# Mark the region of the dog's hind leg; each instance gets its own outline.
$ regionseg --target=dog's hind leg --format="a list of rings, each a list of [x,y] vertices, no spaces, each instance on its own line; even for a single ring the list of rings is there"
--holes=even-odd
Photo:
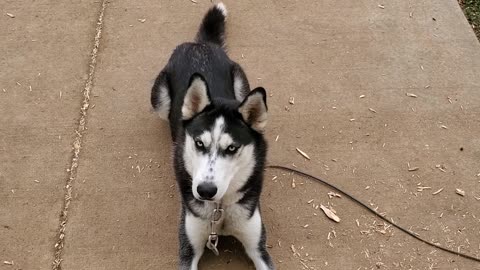
[[[180,253],[179,251],[180,259],[180,270],[198,270],[198,263],[204,251],[205,245],[207,241],[208,237],[208,221],[195,217],[194,215],[183,209],[182,216],[179,233]]]
[[[272,260],[266,249],[266,233],[263,225],[261,219],[260,213],[258,208],[257,208],[251,218],[248,219],[242,222],[241,230],[236,232],[234,236],[242,243],[244,247],[247,254],[253,262],[257,270],[275,270]]]

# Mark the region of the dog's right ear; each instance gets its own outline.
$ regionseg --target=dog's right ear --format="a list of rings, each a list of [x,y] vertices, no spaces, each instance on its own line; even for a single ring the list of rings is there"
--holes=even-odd
[[[182,108],[182,120],[188,120],[192,118],[197,114],[204,110],[211,102],[208,92],[208,88],[204,78],[199,74],[195,73],[190,79],[189,86],[187,90]]]

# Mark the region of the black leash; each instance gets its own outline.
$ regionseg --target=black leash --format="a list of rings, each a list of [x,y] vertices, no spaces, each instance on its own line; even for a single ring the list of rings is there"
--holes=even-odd
[[[379,218],[388,223],[412,237],[428,245],[452,254],[457,255],[476,262],[480,262],[480,259],[469,255],[452,250],[446,248],[433,243],[423,239],[410,231],[394,223],[383,216],[368,206],[351,195],[342,190],[335,186],[319,178],[304,172],[294,169],[283,166],[273,165],[268,165],[267,168],[279,169],[282,170],[295,173],[302,176],[306,177],[321,183],[341,193],[356,203],[360,205]]]

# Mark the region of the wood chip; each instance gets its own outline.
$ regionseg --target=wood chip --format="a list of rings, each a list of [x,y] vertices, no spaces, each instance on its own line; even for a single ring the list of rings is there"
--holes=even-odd
[[[419,97],[415,94],[411,93],[406,93],[406,96],[415,98]]]
[[[448,127],[444,125],[441,125],[441,128],[446,129],[448,129]]]
[[[138,19],[139,22],[144,23],[146,20],[147,19]]]
[[[296,186],[295,179],[292,179],[292,181],[291,185],[293,189],[297,187]]]
[[[461,196],[465,196],[465,191],[457,188],[456,190],[456,194],[460,195]]]
[[[293,105],[294,105],[295,101],[294,97],[290,97],[289,99],[289,103]]]
[[[446,172],[446,169],[444,165],[439,164],[438,163],[435,167],[439,169],[440,171],[445,172]]]
[[[369,108],[369,112],[370,111],[374,113],[378,113],[377,112],[375,109],[371,108]]]
[[[385,9],[385,6],[384,5],[380,5],[379,3],[378,7],[382,9]]]
[[[421,192],[426,189],[431,189],[431,187],[418,186],[417,189],[418,192]]]
[[[6,13],[7,16],[11,18],[15,18],[15,15],[11,13]]]
[[[327,193],[330,199],[334,197],[342,198],[340,197],[343,197],[339,194],[331,191]]]
[[[432,195],[436,195],[443,191],[445,189],[443,188],[440,189],[432,193]]]
[[[294,255],[298,253],[294,245],[292,244],[290,248],[291,248],[291,250]]]
[[[359,98],[365,98],[367,96],[365,95],[360,95]]]
[[[12,261],[4,261],[2,262],[6,265],[14,265],[14,262]]]
[[[334,221],[338,223],[339,221],[340,223],[340,219],[333,211],[326,207],[322,205],[320,205],[320,207],[327,217],[328,217]]]
[[[309,160],[311,160],[311,158],[304,152],[298,148],[296,148],[296,151],[299,153],[305,158]]]

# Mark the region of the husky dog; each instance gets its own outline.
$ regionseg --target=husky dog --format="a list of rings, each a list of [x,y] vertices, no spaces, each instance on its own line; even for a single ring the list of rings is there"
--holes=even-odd
[[[179,231],[179,242],[180,270],[197,270],[199,261],[206,246],[218,255],[217,244],[219,235],[232,235],[241,242],[257,270],[274,270],[273,262],[266,249],[266,233],[261,219],[259,201],[262,188],[264,166],[267,148],[263,135],[267,121],[266,91],[260,87],[251,91],[246,75],[239,64],[229,59],[224,48],[225,24],[227,11],[223,3],[218,3],[207,12],[202,22],[194,43],[183,43],[174,50],[169,61],[157,78],[151,92],[151,104],[162,118],[169,121],[174,147],[174,165],[176,177],[182,198],[181,220]]]

